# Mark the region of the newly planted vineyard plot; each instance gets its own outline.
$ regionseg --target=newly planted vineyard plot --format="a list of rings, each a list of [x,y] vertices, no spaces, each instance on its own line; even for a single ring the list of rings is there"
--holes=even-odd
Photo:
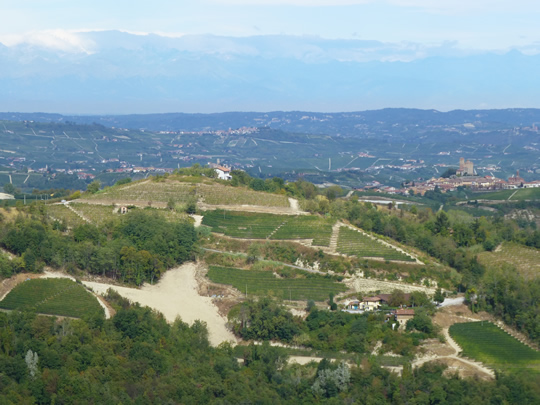
[[[381,243],[359,232],[347,227],[341,227],[339,231],[337,250],[340,253],[362,257],[379,257],[388,260],[411,261],[416,260],[399,251]]]
[[[344,285],[329,279],[321,277],[286,279],[277,278],[271,271],[264,271],[242,270],[239,269],[211,266],[208,272],[208,276],[211,281],[217,283],[231,285],[245,294],[247,289],[247,295],[267,296],[271,295],[282,299],[323,301],[328,299],[330,293],[336,294],[347,290]]]
[[[453,339],[459,344],[463,351],[463,355],[477,360],[495,368],[502,368],[508,370],[516,370],[524,368],[530,368],[540,373],[540,353],[528,347],[490,322],[485,321],[483,322],[472,322],[455,324],[450,327],[449,331]]]
[[[24,282],[15,287],[0,303],[0,308],[7,309],[20,309],[33,308],[39,313],[63,316],[80,317],[89,314],[93,314],[99,311],[103,311],[96,298],[89,293],[84,287],[68,279],[32,279]]]
[[[279,228],[271,237],[271,239],[283,240],[286,239],[313,239],[313,246],[329,246],[332,233],[332,227],[336,220],[329,220],[313,216],[298,216],[296,217],[290,217],[285,219],[284,225]]]

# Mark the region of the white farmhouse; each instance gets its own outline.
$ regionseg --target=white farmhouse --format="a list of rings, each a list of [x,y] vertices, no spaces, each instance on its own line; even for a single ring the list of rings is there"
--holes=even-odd
[[[214,169],[215,170],[217,174],[219,179],[224,180],[228,180],[232,179],[232,177],[230,173],[230,168],[228,168],[221,166],[215,166]]]

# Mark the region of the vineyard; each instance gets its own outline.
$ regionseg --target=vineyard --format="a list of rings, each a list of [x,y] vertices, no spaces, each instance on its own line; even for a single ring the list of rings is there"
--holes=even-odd
[[[516,268],[517,271],[526,278],[531,280],[537,277],[540,272],[540,251],[537,249],[527,247],[515,243],[505,242],[500,248],[492,252],[481,252],[478,256],[478,261],[482,264],[489,268],[501,266],[505,264],[509,264]]]
[[[114,207],[112,206],[96,205],[80,203],[70,203],[74,210],[81,214],[86,218],[90,220],[93,224],[100,225],[113,219],[119,215],[114,212]]]
[[[308,300],[323,301],[328,299],[330,293],[336,294],[347,290],[344,285],[321,276],[315,276],[308,278],[281,279],[275,276],[272,272],[268,271],[241,270],[239,269],[210,266],[208,273],[208,278],[215,283],[231,285],[243,293],[248,295],[269,296],[273,296],[281,299],[292,300]]]
[[[287,196],[254,191],[246,188],[228,186],[215,183],[206,184],[171,180],[146,180],[138,182],[107,188],[93,195],[85,196],[85,199],[114,203],[126,202],[148,204],[149,202],[164,203],[171,201],[178,203],[186,203],[195,198],[209,205],[252,205],[270,207],[289,207],[289,202]]]
[[[245,188],[237,187],[225,186],[217,184],[200,184],[197,189],[198,195],[203,202],[210,205],[250,205],[270,207],[289,207],[290,205],[287,196],[254,191]]]
[[[271,239],[281,240],[294,239],[313,239],[313,246],[329,246],[332,233],[332,227],[336,220],[329,220],[313,216],[298,216],[296,217],[290,217],[286,219],[284,225],[279,228],[271,237]]]
[[[86,218],[90,220],[93,224],[100,225],[112,220],[121,218],[123,216],[118,211],[119,207],[112,206],[80,203],[71,203],[72,207]],[[167,209],[145,208],[145,210],[151,210],[160,216],[164,217],[167,221],[172,222],[185,221],[189,217],[185,213]]]
[[[166,203],[171,200],[178,203],[184,203],[188,201],[196,195],[196,185],[189,183],[174,181],[157,181],[147,180],[129,184],[107,188],[98,193],[84,198],[92,200],[108,201],[112,203],[126,201],[143,203],[154,202],[161,202]]]
[[[39,313],[62,316],[79,317],[90,315],[103,310],[95,297],[91,294],[82,286],[68,279],[32,279],[24,282],[15,287],[0,303],[0,308],[14,310],[33,309]]]
[[[47,214],[53,218],[59,221],[65,220],[67,226],[71,228],[84,224],[86,222],[66,206],[63,204],[55,204],[53,205],[47,205]]]
[[[395,249],[369,237],[358,231],[345,227],[341,227],[339,231],[337,250],[339,253],[361,257],[369,257],[382,258],[386,260],[407,261],[416,261],[413,258]]]
[[[508,334],[490,322],[485,321],[483,322],[472,322],[455,324],[450,327],[449,331],[453,339],[459,344],[463,351],[463,355],[474,359],[494,368],[500,368],[510,371],[516,371],[525,368],[531,369],[538,373],[540,372],[540,353],[530,348]]]
[[[207,211],[203,219],[203,224],[211,227],[213,232],[220,233],[233,237],[251,239],[268,239],[279,240],[302,239],[313,239],[313,245],[320,246],[329,246],[334,220],[329,220],[314,216],[294,216],[237,212],[218,210],[213,211]]]

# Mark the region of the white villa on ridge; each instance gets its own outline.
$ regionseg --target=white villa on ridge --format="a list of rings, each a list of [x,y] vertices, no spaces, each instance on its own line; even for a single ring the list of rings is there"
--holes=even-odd
[[[215,170],[217,174],[219,179],[224,180],[228,180],[232,179],[232,176],[230,175],[231,169],[223,166],[215,166],[214,169]]]

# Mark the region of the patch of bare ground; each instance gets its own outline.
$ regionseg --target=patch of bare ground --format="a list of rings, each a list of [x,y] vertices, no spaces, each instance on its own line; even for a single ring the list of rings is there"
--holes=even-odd
[[[205,322],[208,328],[210,343],[216,346],[225,341],[236,342],[236,338],[226,327],[227,320],[219,313],[212,297],[199,295],[198,276],[199,266],[194,263],[186,263],[181,266],[167,271],[158,283],[153,285],[145,284],[140,288],[130,288],[92,282],[83,283],[99,293],[104,293],[110,288],[129,300],[154,309],[162,313],[167,321],[172,322],[178,317],[190,324],[197,320]]]
[[[406,293],[410,293],[416,291],[421,291],[430,296],[434,294],[436,288],[416,285],[395,281],[377,280],[378,279],[365,278],[358,274],[344,282],[349,288],[357,292],[367,293],[375,291],[379,291],[382,293],[391,293],[397,289],[404,291]]]
[[[117,205],[134,206],[140,208],[152,207],[153,208],[167,208],[167,202],[147,201],[143,201],[120,199],[109,200],[107,199],[86,199],[85,198],[74,200],[78,203],[82,203],[92,205],[101,205],[110,206],[113,204]]]

